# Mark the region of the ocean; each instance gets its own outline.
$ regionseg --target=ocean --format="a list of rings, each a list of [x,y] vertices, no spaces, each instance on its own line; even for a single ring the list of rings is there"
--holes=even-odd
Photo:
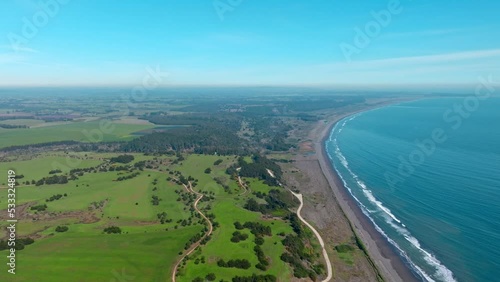
[[[427,99],[379,108],[350,116],[337,123],[325,145],[335,169],[362,210],[399,253],[416,274],[424,281],[500,281],[500,97],[468,97]]]

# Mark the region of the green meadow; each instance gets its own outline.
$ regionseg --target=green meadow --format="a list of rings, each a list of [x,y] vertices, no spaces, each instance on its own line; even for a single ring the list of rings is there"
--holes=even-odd
[[[189,211],[182,202],[178,202],[175,190],[183,188],[172,182],[166,181],[165,173],[145,170],[132,179],[121,181],[113,181],[119,176],[127,173],[114,171],[106,172],[86,173],[77,180],[62,184],[34,186],[21,186],[16,189],[17,207],[20,214],[22,207],[47,204],[47,211],[38,212],[27,209],[21,212],[40,217],[37,221],[25,216],[17,224],[17,236],[41,237],[23,250],[17,251],[18,258],[17,273],[14,280],[5,272],[0,272],[0,281],[77,281],[70,279],[75,272],[86,281],[113,281],[116,275],[126,274],[135,277],[134,281],[165,281],[171,272],[171,268],[186,243],[194,235],[202,230],[202,225],[176,226],[178,220],[189,218]],[[43,174],[40,168],[45,167],[49,170],[49,164],[60,157],[41,156],[31,160],[11,163],[18,173],[23,173],[32,177],[48,176],[48,171]],[[94,158],[81,163],[81,167],[89,167],[102,163],[102,158],[116,156],[111,154],[89,154],[88,158]],[[122,228],[122,234],[103,234],[103,228],[113,225]],[[158,223],[157,213],[166,212],[171,222],[163,224]],[[7,202],[6,186],[0,188],[0,205],[6,206]],[[93,203],[102,201],[104,205],[102,209],[88,212]],[[60,225],[69,226],[69,231],[62,233],[55,232],[55,227]],[[49,202],[45,200],[56,194],[68,195],[58,200]],[[151,205],[152,195],[157,195],[161,200],[158,205]],[[90,215],[95,217],[89,222],[81,222]],[[151,158],[137,156],[135,161]],[[1,222],[0,227],[4,228],[7,222]],[[2,250],[2,257],[8,253]]]
[[[216,273],[216,281],[230,281],[235,276],[245,276],[271,274],[277,277],[279,281],[289,281],[292,277],[292,269],[279,258],[284,251],[284,247],[281,241],[284,237],[277,235],[279,233],[289,234],[294,233],[289,223],[279,218],[271,219],[263,219],[260,213],[249,211],[243,208],[244,204],[249,197],[255,197],[250,193],[246,193],[238,186],[236,180],[230,180],[224,170],[237,159],[232,157],[189,155],[178,168],[185,175],[190,175],[198,180],[200,184],[193,188],[197,191],[212,192],[215,196],[215,200],[209,203],[212,208],[209,212],[215,214],[215,221],[220,225],[213,233],[207,244],[191,255],[185,266],[180,269],[178,278],[179,282],[189,282],[198,277],[204,278],[208,273]],[[264,237],[265,241],[262,248],[272,263],[266,271],[258,270],[255,265],[259,263],[253,249],[255,245],[254,241],[255,237],[248,229],[237,230],[250,236],[246,240],[236,243],[231,242],[232,233],[237,231],[233,225],[237,220],[241,223],[250,222],[258,222],[271,227],[273,235]],[[234,259],[248,259],[252,265],[249,269],[223,268],[216,265],[219,259],[227,260]],[[272,188],[256,179],[250,178],[250,188],[253,193],[253,187],[259,188],[255,190],[266,194]],[[227,177],[231,193],[227,192],[212,179],[215,177]],[[222,163],[216,166],[213,163],[219,159],[223,159]],[[211,173],[205,173],[205,168],[211,168]],[[205,263],[200,262],[203,256]]]
[[[0,171],[14,170],[19,175],[24,175],[24,178],[18,180],[19,182],[37,180],[48,175],[49,172],[54,169],[60,169],[63,173],[67,173],[70,169],[77,168],[82,168],[95,166],[101,163],[102,161],[95,159],[81,159],[84,158],[83,154],[77,154],[73,153],[73,154],[65,156],[59,154],[57,155],[46,155],[29,160],[6,162],[0,163]],[[5,181],[0,181],[1,185],[5,185]]]
[[[7,120],[1,121],[2,124],[17,125],[33,126],[37,126],[43,124],[45,124],[45,121],[41,120],[31,119],[15,119],[11,120]]]
[[[166,281],[171,271],[171,267],[174,263],[180,250],[193,234],[198,232],[202,228],[194,226],[170,231],[146,231],[150,228],[141,228],[146,232],[127,234],[91,234],[84,232],[61,234],[57,234],[36,242],[18,253],[17,275],[13,276],[4,271],[0,273],[0,281],[30,281],[50,282],[61,281]],[[74,274],[78,274],[79,280],[72,278]],[[133,280],[123,280],[125,276]]]
[[[292,277],[292,272],[289,266],[279,259],[281,255],[284,251],[284,247],[280,241],[284,238],[276,234],[283,232],[288,235],[293,232],[289,224],[280,219],[262,220],[260,214],[243,209],[241,201],[232,200],[216,201],[213,208],[213,212],[216,216],[215,221],[219,223],[220,227],[215,230],[210,241],[192,256],[184,268],[180,271],[180,275],[177,280],[183,282],[189,282],[198,277],[204,277],[210,273],[215,273],[218,281],[222,279],[229,282],[235,276],[250,276],[254,273],[260,275],[267,274],[271,274],[277,277],[281,281],[289,281]],[[271,227],[273,236],[264,236],[265,243],[262,247],[265,254],[271,261],[269,268],[265,271],[260,270],[255,267],[258,261],[253,249],[256,244],[254,243],[255,237],[248,229],[237,230],[250,236],[246,240],[236,243],[231,242],[232,233],[236,231],[233,223],[237,221],[243,224],[248,221],[253,222],[259,222]],[[253,265],[249,269],[227,268],[218,267],[217,262],[220,258],[226,261],[233,259],[247,259]],[[205,257],[205,263],[195,263],[200,257]]]
[[[141,124],[127,124],[102,120],[96,120],[85,122],[72,122],[67,124],[47,126],[32,128],[8,129],[0,128],[0,148],[22,145],[71,140],[84,142],[117,141],[125,141],[135,137],[131,134],[138,131],[153,128],[155,125]]]
[[[203,277],[209,273],[216,273],[218,282],[221,278],[229,282],[235,275],[273,274],[281,281],[288,281],[292,276],[292,269],[279,258],[284,251],[281,234],[289,234],[293,232],[288,222],[278,218],[264,219],[260,213],[248,211],[242,207],[249,197],[255,197],[250,191],[245,193],[225,171],[236,160],[235,156],[219,156],[187,155],[182,161],[174,162],[175,157],[169,156],[156,157],[133,154],[135,158],[131,165],[139,161],[148,161],[158,166],[155,170],[146,168],[131,179],[116,181],[120,177],[133,174],[127,171],[90,171],[65,184],[19,186],[16,190],[17,208],[20,218],[17,224],[17,236],[35,238],[35,243],[17,251],[18,263],[16,269],[17,273],[14,277],[4,271],[0,273],[0,281],[38,281],[42,282],[75,281],[119,281],[120,277],[133,277],[133,281],[169,281],[173,265],[178,261],[186,243],[205,227],[196,220],[187,225],[179,225],[181,221],[189,219],[192,213],[191,206],[180,200],[179,191],[185,191],[183,187],[166,179],[172,176],[171,172],[178,171],[184,176],[197,179],[195,190],[211,195],[212,199],[198,205],[207,214],[213,214],[218,225],[207,244],[196,250],[178,271],[178,281],[191,281],[197,277]],[[59,152],[46,152],[30,159],[1,163],[0,170],[14,168],[17,174],[26,175],[19,182],[48,176],[54,162],[65,163],[69,155]],[[246,222],[259,222],[271,227],[273,236],[265,236],[262,247],[271,264],[265,272],[254,267],[258,261],[253,249],[255,236],[247,229],[240,231],[249,235],[247,239],[238,243],[231,242],[235,221]],[[70,168],[92,168],[107,163],[106,159],[118,156],[112,153],[82,153],[70,153],[69,159],[79,159],[78,166],[68,167],[57,175],[68,174]],[[249,269],[223,268],[217,266],[217,259],[248,259],[252,265]],[[272,188],[255,179],[248,178],[250,189],[265,193]],[[7,206],[6,185],[1,185],[0,206]],[[110,226],[121,227],[121,234],[104,234],[103,229]],[[46,211],[33,211],[29,207],[47,204]],[[167,213],[168,222],[160,223],[157,214]],[[68,231],[62,233],[56,232],[56,226],[68,226]],[[66,195],[57,200],[46,201],[56,194]],[[160,199],[156,205],[152,204],[153,195]],[[214,179],[224,183],[229,189],[224,189]],[[0,228],[5,228],[8,223],[0,221]],[[0,256],[5,257],[8,251],[2,251]],[[195,259],[206,258],[202,264]],[[77,273],[80,280],[71,279]],[[217,165],[213,164],[218,160],[223,160]],[[100,208],[94,208],[97,202]]]

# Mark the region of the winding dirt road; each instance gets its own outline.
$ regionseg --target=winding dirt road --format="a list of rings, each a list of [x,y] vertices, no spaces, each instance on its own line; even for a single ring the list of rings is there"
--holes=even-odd
[[[301,211],[303,207],[303,199],[302,194],[298,194],[293,192],[294,191],[289,191],[300,201],[300,205],[297,211],[297,215],[301,221],[311,229],[319,241],[322,248],[322,252],[327,266],[327,273],[328,271],[327,277],[321,282],[327,282],[331,280],[333,275],[332,272],[332,268],[330,260],[326,250],[324,242],[322,238],[312,225],[307,222],[301,215]]]
[[[188,185],[183,184],[184,187],[188,192],[196,194],[198,197],[194,203],[193,206],[196,211],[205,219],[208,224],[209,228],[208,232],[197,242],[191,246],[185,254],[180,257],[180,258],[175,265],[172,274],[172,282],[176,282],[176,276],[177,270],[182,261],[189,255],[194,252],[195,249],[200,245],[201,241],[211,234],[213,230],[213,226],[210,220],[201,212],[197,206],[199,202],[203,197],[204,195],[193,190],[191,182],[190,181]]]
[[[238,181],[241,188],[244,189],[244,192],[239,195],[241,196],[245,195],[249,192],[249,188],[245,185],[240,176],[238,176]]]

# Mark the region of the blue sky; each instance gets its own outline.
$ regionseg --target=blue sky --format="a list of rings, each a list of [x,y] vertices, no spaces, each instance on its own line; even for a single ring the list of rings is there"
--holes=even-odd
[[[491,76],[500,81],[500,17],[500,1],[488,0],[465,1],[423,0],[217,0],[143,0],[139,1],[59,0],[0,1],[0,85],[133,85],[141,82],[150,66],[169,73],[169,77],[162,82],[166,85],[309,85],[436,84],[476,83],[479,76]]]

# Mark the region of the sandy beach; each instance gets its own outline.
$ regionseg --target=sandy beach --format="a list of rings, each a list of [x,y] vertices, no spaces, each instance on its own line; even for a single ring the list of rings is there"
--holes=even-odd
[[[353,114],[389,104],[384,102],[383,104],[345,111],[334,116],[325,121],[320,121],[309,133],[310,146],[316,153],[296,155],[295,165],[305,176],[305,180],[294,182],[305,196],[305,206],[304,211],[305,217],[318,227],[320,233],[326,238],[327,244],[335,245],[350,233],[355,232],[364,244],[370,259],[356,261],[359,267],[342,269],[333,262],[334,268],[337,267],[337,272],[344,272],[344,277],[334,277],[332,281],[377,281],[377,276],[381,276],[386,281],[419,281],[393,247],[376,229],[367,216],[363,214],[360,208],[344,186],[340,178],[332,166],[324,145],[336,123],[342,119]],[[350,277],[350,272],[356,273]]]

